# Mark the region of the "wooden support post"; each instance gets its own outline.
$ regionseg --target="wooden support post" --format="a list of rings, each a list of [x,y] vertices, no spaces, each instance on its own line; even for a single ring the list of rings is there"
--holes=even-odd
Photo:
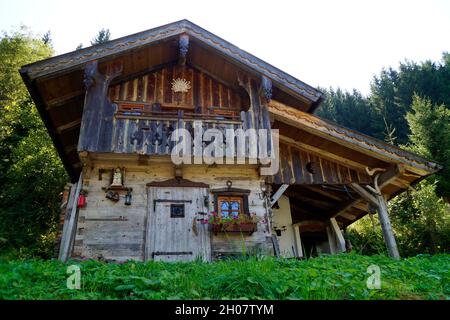
[[[335,254],[337,250],[336,249],[336,245],[334,236],[332,230],[330,226],[327,226],[326,229],[328,240],[330,251],[331,254]]]
[[[70,256],[73,244],[73,241],[75,237],[74,233],[76,232],[77,203],[81,188],[82,184],[82,173],[80,173],[79,179],[77,183],[72,186],[72,188],[67,208],[67,214],[64,223],[63,231],[59,255],[59,259],[64,262],[66,262]]]
[[[351,185],[352,189],[359,193],[362,198],[377,208],[379,218],[384,238],[390,257],[398,260],[400,257],[388,213],[387,204],[385,199],[381,191],[381,187],[391,180],[393,175],[394,177],[397,172],[402,172],[402,166],[397,166],[392,169],[382,174],[378,174],[374,179],[374,188],[367,186],[367,190],[358,184],[352,183]]]
[[[382,194],[377,194],[376,197],[378,201],[378,213],[381,226],[385,242],[390,256],[395,259],[399,259],[400,257],[395,238],[392,228],[390,220],[388,214],[387,205],[385,200]]]
[[[69,196],[67,200],[65,211],[63,227],[62,234],[61,232],[60,246],[58,254],[58,258],[61,259],[62,255],[62,252],[65,245],[66,237],[63,235],[67,234],[68,223],[70,216],[72,210],[73,200],[74,199],[77,185],[77,183],[73,183],[75,184],[71,184],[70,189]]]
[[[301,238],[298,225],[295,224],[291,227],[293,227],[295,243],[296,243],[297,258],[298,257],[300,258],[304,256],[303,254],[303,250],[301,242]]]
[[[337,222],[335,218],[331,218],[330,221],[331,228],[335,237],[336,244],[336,248],[338,252],[344,252],[346,251],[345,240]]]
[[[273,206],[283,194],[286,189],[287,189],[289,185],[288,184],[284,184],[279,187],[279,188],[272,197],[270,201],[270,207],[274,207]]]
[[[277,258],[280,257],[280,249],[278,241],[276,235],[272,234],[271,239],[272,239],[272,243],[274,248],[274,253]]]

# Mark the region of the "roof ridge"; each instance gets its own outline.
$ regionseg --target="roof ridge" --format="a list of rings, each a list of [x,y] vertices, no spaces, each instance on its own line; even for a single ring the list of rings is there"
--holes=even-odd
[[[100,59],[106,57],[111,54],[118,54],[137,47],[150,44],[156,41],[165,39],[186,32],[201,41],[215,49],[229,56],[239,63],[267,76],[284,88],[304,97],[315,103],[323,98],[323,93],[319,90],[298,79],[229,42],[186,19],[182,19],[168,24],[150,29],[92,46],[77,50],[22,66],[20,72],[24,74],[27,73],[30,78],[35,78],[40,76],[54,74],[59,71],[72,69],[94,59]]]

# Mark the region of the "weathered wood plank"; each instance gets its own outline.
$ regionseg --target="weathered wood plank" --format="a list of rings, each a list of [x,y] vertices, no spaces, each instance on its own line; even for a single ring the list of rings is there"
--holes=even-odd
[[[358,184],[356,183],[351,183],[350,186],[353,190],[357,192],[363,199],[371,203],[375,206],[378,206],[378,202],[376,198],[368,191]]]
[[[66,262],[70,256],[73,245],[73,242],[75,237],[77,218],[77,203],[81,188],[83,179],[81,172],[78,181],[76,184],[77,185],[72,187],[75,188],[75,192],[73,193],[73,197],[71,200],[70,210],[70,214],[64,224],[68,223],[67,224],[67,228],[63,228],[65,229],[62,236],[61,243],[61,247],[59,257],[60,261]]]
[[[382,194],[377,194],[376,197],[378,204],[378,214],[383,234],[386,245],[390,256],[395,259],[399,259],[400,257],[396,242],[391,223],[389,218],[387,206],[386,202]]]
[[[164,76],[164,80],[163,91],[164,89],[163,101],[166,103],[173,103],[174,101],[173,96],[173,92],[171,89],[171,82],[173,78],[173,68],[167,68],[163,70]]]
[[[330,223],[332,232],[334,235],[336,243],[336,248],[338,252],[344,252],[346,251],[345,240],[339,227],[337,222],[335,218],[330,218]]]

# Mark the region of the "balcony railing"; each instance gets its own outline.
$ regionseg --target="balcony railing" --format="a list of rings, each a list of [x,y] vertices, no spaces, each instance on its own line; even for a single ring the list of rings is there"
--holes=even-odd
[[[125,109],[118,109],[114,116],[112,135],[112,152],[125,153],[135,153],[149,155],[169,155],[173,147],[177,142],[171,140],[172,133],[177,129],[185,129],[190,133],[193,141],[194,133],[195,128],[201,128],[203,132],[212,128],[217,129],[223,133],[223,137],[225,137],[225,130],[242,128],[243,122],[240,116],[236,115],[203,114],[199,113],[185,112],[181,110],[158,111]]]

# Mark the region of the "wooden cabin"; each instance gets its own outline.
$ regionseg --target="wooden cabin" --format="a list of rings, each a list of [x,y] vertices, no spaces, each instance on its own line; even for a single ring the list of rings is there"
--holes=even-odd
[[[389,252],[394,257],[399,257],[385,202],[413,184],[440,169],[437,164],[391,145],[317,117],[313,114],[325,97],[321,92],[190,22],[184,20],[23,66],[20,71],[71,180],[66,190],[59,258],[91,258],[118,261],[133,260],[212,260],[244,253],[297,257],[346,251],[345,228],[365,215],[378,213]],[[241,129],[247,133],[251,129],[268,134],[243,138],[244,151],[263,150],[273,155],[264,163],[250,151],[240,158],[235,150],[226,155],[232,161],[207,161],[204,153],[210,140],[224,144],[237,139],[229,138],[226,142],[207,138],[206,131],[218,133]],[[189,133],[201,133],[194,141],[183,140],[187,147],[195,146],[184,162],[174,162],[173,151],[180,141],[172,138],[182,129]],[[215,160],[226,156],[214,149]],[[276,169],[270,175],[269,167]]]

